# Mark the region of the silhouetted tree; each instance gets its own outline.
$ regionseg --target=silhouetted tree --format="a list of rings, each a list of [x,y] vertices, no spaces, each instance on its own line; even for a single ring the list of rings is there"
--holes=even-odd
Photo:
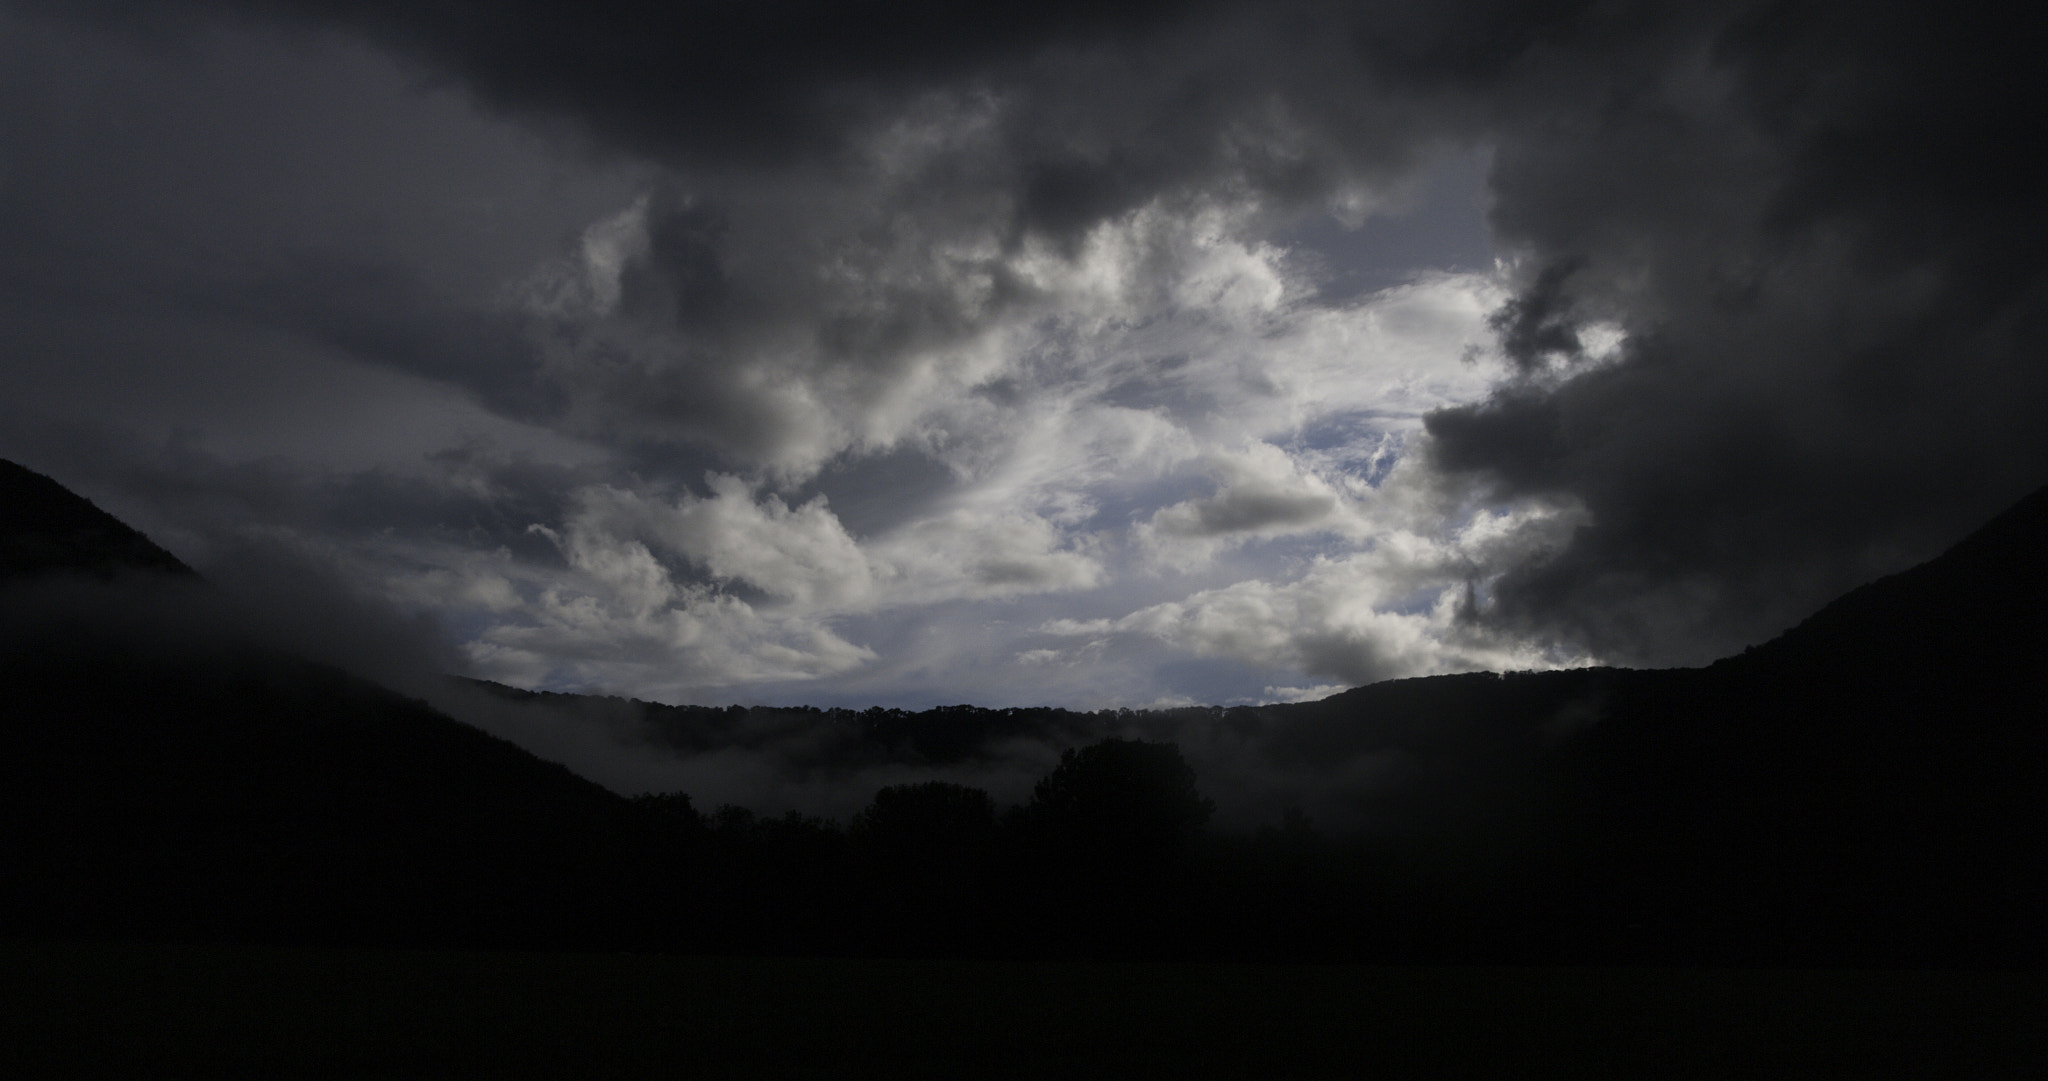
[[[864,847],[883,863],[895,865],[912,864],[932,866],[956,862],[985,851],[994,839],[996,825],[995,806],[987,791],[946,782],[935,781],[886,787],[878,791],[870,806],[854,818],[852,829]]]
[[[649,792],[632,797],[633,803],[653,813],[660,821],[673,825],[687,835],[693,836],[703,833],[707,828],[703,815],[695,809],[689,794],[681,792],[653,793]]]
[[[1214,804],[1197,791],[1195,773],[1174,744],[1112,738],[1078,750],[1064,750],[1059,765],[1035,786],[1032,800],[1011,819],[1026,877],[1018,897],[1029,897],[1034,910],[1016,924],[1037,927],[1040,952],[1101,956],[1164,956],[1183,938],[1182,918],[1188,913],[1185,857],[1189,843],[1214,812]]]
[[[1059,765],[1036,785],[1025,815],[1035,828],[1067,845],[1122,860],[1143,860],[1176,854],[1213,814],[1216,805],[1197,791],[1195,773],[1174,743],[1111,738],[1079,750],[1064,750]]]

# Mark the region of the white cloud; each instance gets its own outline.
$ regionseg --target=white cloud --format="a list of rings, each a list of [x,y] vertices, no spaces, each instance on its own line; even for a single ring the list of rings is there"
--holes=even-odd
[[[555,543],[573,573],[540,586],[520,618],[496,623],[469,644],[472,661],[488,670],[532,674],[537,658],[546,658],[545,680],[595,687],[630,687],[646,694],[683,687],[813,678],[851,670],[874,659],[873,653],[838,636],[820,617],[804,610],[762,609],[711,584],[679,582],[641,536],[650,535],[729,576],[805,602],[829,582],[836,524],[817,509],[755,506],[744,491],[724,484],[713,498],[660,506],[607,486],[587,489],[566,528],[532,527]],[[737,527],[732,535],[705,528],[705,515],[722,515]],[[749,533],[755,548],[748,556],[738,552]]]
[[[1046,518],[997,510],[962,508],[915,522],[878,540],[875,554],[887,569],[889,599],[894,604],[1002,597],[1023,593],[1085,589],[1100,583],[1103,569],[1084,549],[1063,545],[1059,531]]]
[[[1177,503],[1153,514],[1151,529],[1175,537],[1207,537],[1229,534],[1290,532],[1313,527],[1329,518],[1339,505],[1337,495],[1323,479],[1305,471],[1281,449],[1268,443],[1254,443],[1235,454],[1209,454],[1203,464],[1216,483],[1216,491],[1209,497]]]
[[[1466,275],[1419,282],[1340,310],[1304,304],[1313,291],[1283,250],[1255,239],[1264,210],[1247,196],[1195,202],[1163,195],[1093,227],[1072,250],[1038,237],[1008,238],[994,191],[948,191],[953,204],[903,206],[919,176],[895,165],[812,181],[698,178],[692,192],[661,186],[587,231],[575,253],[536,272],[523,296],[526,309],[545,320],[549,378],[571,396],[571,429],[595,439],[649,438],[716,445],[744,467],[799,481],[839,454],[881,451],[910,440],[943,448],[973,440],[995,397],[1024,395],[1033,403],[1078,405],[1107,393],[1179,395],[1166,409],[1195,430],[1224,427],[1226,439],[1266,436],[1348,407],[1415,411],[1474,392],[1475,372],[1457,362],[1500,292],[1490,280]],[[958,138],[981,138],[979,124],[965,123]]]
[[[1480,395],[1499,369],[1473,357],[1501,288],[1490,275],[1434,275],[1336,307],[1312,303],[1282,250],[1243,239],[1252,207],[1175,214],[1161,201],[1095,227],[1071,253],[1035,242],[1005,247],[917,219],[930,250],[848,245],[807,285],[775,281],[773,251],[719,264],[729,286],[783,312],[760,326],[694,328],[671,307],[651,322],[633,275],[659,271],[672,292],[687,261],[659,231],[699,226],[686,199],[658,196],[592,228],[577,255],[584,284],[554,292],[584,305],[581,342],[564,345],[565,380],[624,380],[601,392],[582,385],[588,425],[660,423],[671,437],[722,441],[738,469],[707,474],[708,494],[673,495],[622,480],[583,489],[567,521],[540,524],[573,567],[574,581],[535,579],[544,619],[477,636],[478,660],[525,672],[523,656],[578,653],[585,680],[600,651],[633,651],[669,685],[826,678],[874,669],[878,656],[831,627],[892,611],[978,624],[964,639],[1088,681],[1103,652],[1060,649],[988,631],[982,604],[1082,594],[1099,610],[1184,577],[1186,593],[1088,623],[1098,636],[1144,634],[1176,651],[1236,659],[1264,669],[1353,679],[1468,666],[1491,655],[1455,638],[1448,615],[1411,610],[1418,589],[1452,589],[1438,550],[1401,532],[1441,505],[1379,488],[1416,437],[1423,411]],[[905,445],[945,466],[952,482],[907,512],[850,532],[824,499],[781,495],[825,465]],[[706,242],[723,261],[760,209],[742,199]],[[874,336],[907,305],[923,320],[887,343]],[[692,333],[745,357],[695,356]],[[752,427],[740,444],[722,434],[736,415]],[[1015,295],[1003,301],[979,285],[1001,278]],[[1310,542],[1271,558],[1258,545]],[[667,408],[687,384],[693,405]],[[707,400],[733,413],[693,414]]]
[[[1025,34],[1015,51],[901,79],[789,82],[767,66],[750,100],[794,122],[726,133],[763,155],[725,154],[699,113],[606,93],[618,72],[544,96],[554,118],[607,147],[595,156],[516,123],[539,99],[446,54],[399,61],[349,34],[280,37],[260,21],[181,20],[176,44],[0,7],[5,306],[0,351],[20,392],[0,403],[0,450],[102,484],[197,552],[253,522],[310,538],[355,582],[456,629],[481,672],[645,694],[789,683],[889,697],[918,680],[1133,702],[1311,688],[1325,679],[1541,662],[1458,617],[1469,587],[1483,609],[1496,571],[1560,545],[1580,513],[1542,494],[1576,489],[1602,511],[1525,627],[1626,656],[1700,659],[1794,618],[1802,605],[1930,547],[2039,473],[2039,395],[2025,342],[2039,292],[2001,288],[2027,252],[1979,189],[1837,183],[1844,159],[1801,150],[1849,117],[1886,117],[1891,83],[1847,77],[1916,44],[1893,26],[1820,57],[1832,73],[1785,123],[1738,107],[1784,59],[1718,49],[1720,15],[1544,46],[1473,81],[1359,65],[1359,36],[1236,8],[1074,50]],[[1534,496],[1499,507],[1416,468],[1426,413],[1485,396],[1503,376],[1486,316],[1522,317],[1521,405],[1438,422],[1437,450]],[[1490,229],[1524,263],[1357,293],[1410,267],[1473,265]],[[460,476],[437,463],[482,436],[533,468]],[[1465,155],[1476,139],[1490,147],[1455,199],[1424,177],[1429,154]],[[909,495],[831,483],[916,458]],[[1427,17],[1387,38],[1434,49],[1446,27]],[[1937,440],[1899,440],[1920,416],[1964,419]],[[1423,209],[1399,224],[1374,216],[1412,196]],[[2011,172],[1989,152],[1955,177]],[[1544,329],[1574,332],[1580,349],[1544,347]]]
[[[1267,701],[1277,703],[1288,703],[1318,701],[1348,689],[1347,684],[1322,684],[1311,686],[1269,686],[1263,689]]]
[[[739,598],[700,587],[667,590],[668,603],[652,607],[632,591],[552,587],[540,593],[525,622],[497,624],[472,644],[472,656],[480,662],[505,666],[535,655],[549,661],[547,680],[596,689],[628,687],[643,695],[673,694],[683,688],[808,679],[849,671],[874,659],[874,653],[841,638],[821,621],[761,612]]]
[[[1231,657],[1272,671],[1251,687],[1295,685],[1285,672],[1360,673],[1442,667],[1447,631],[1402,604],[1420,587],[1400,575],[1403,523],[1382,483],[1415,440],[1424,411],[1484,394],[1499,366],[1472,358],[1504,293],[1493,274],[1433,275],[1340,304],[1322,303],[1296,255],[1265,240],[1273,210],[1245,191],[1161,192],[1065,241],[1007,231],[1016,194],[1002,178],[930,187],[930,175],[997,134],[1002,101],[935,98],[877,135],[841,173],[669,176],[587,227],[560,258],[530,272],[513,297],[540,334],[541,380],[563,396],[556,430],[643,465],[582,468],[571,500],[532,523],[566,565],[451,546],[392,559],[382,572],[387,593],[463,628],[477,669],[530,685],[565,682],[645,694],[796,681],[877,679],[918,668],[893,628],[925,626],[962,666],[1034,665],[1073,690],[1106,687],[1101,668],[1191,655]],[[926,496],[842,520],[816,480],[842,465],[885,454],[923,456],[948,478]],[[1109,614],[1095,646],[1050,642],[1038,631],[1060,596]],[[645,448],[669,444],[701,475],[681,477],[648,468]],[[505,497],[478,477],[445,479],[480,501]],[[1156,648],[1138,661],[1125,645],[1142,623]],[[1163,686],[1129,692],[1133,702],[1182,693]]]
[[[713,473],[705,478],[712,495],[663,502],[606,485],[584,491],[575,529],[580,532],[639,537],[689,561],[717,580],[743,583],[804,611],[858,606],[871,594],[872,582],[866,558],[820,496],[794,509],[772,494],[758,500],[739,477]]]
[[[1340,679],[1349,684],[1459,670],[1541,668],[1586,659],[1553,657],[1511,640],[1498,640],[1460,613],[1487,567],[1501,565],[1508,554],[1523,556],[1557,546],[1579,518],[1568,509],[1533,505],[1472,514],[1462,526],[1440,537],[1426,533],[1429,524],[1455,518],[1455,509],[1441,503],[1442,493],[1427,493],[1428,479],[1412,466],[1386,486],[1390,497],[1362,511],[1366,539],[1359,551],[1315,555],[1298,575],[1251,577],[1111,618],[1048,621],[1041,630],[1062,637],[1142,636],[1205,656],[1223,657],[1269,669]]]
[[[1253,540],[1311,532],[1346,532],[1347,518],[1345,501],[1331,485],[1277,446],[1253,442],[1233,452],[1211,452],[1198,463],[1215,487],[1211,494],[1162,507],[1133,531],[1137,544],[1162,565],[1184,570],[1201,566],[1218,552]]]

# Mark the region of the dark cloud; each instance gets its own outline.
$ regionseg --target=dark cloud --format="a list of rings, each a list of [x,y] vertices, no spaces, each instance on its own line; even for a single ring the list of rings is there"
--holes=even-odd
[[[505,267],[533,268],[536,225],[499,244],[484,213],[429,235],[433,208],[391,218],[411,170],[445,180],[458,170],[438,127],[401,133],[408,156],[347,180],[384,136],[355,132],[302,163],[257,162],[249,147],[352,115],[334,105],[369,67],[358,53],[274,103],[220,74],[251,38],[235,38],[204,64],[139,66],[54,33],[0,83],[7,149],[48,148],[0,182],[9,344],[42,388],[91,399],[99,384],[61,370],[125,371],[136,400],[201,382],[164,373],[262,371],[279,339],[459,391],[492,413],[602,448],[614,468],[518,478],[509,465],[431,458],[426,481],[372,469],[343,484],[183,469],[165,482],[220,481],[186,506],[191,521],[267,489],[266,514],[342,536],[380,522],[517,550],[529,525],[563,526],[579,489],[632,479],[665,499],[692,489],[708,465],[774,489],[784,512],[826,492],[863,539],[963,504],[929,539],[964,582],[1076,586],[1104,580],[1052,520],[1085,521],[1110,495],[1079,467],[1012,470],[1031,510],[984,509],[947,484],[1005,475],[1031,403],[1059,402],[1041,415],[1184,432],[1260,407],[1294,377],[1268,332],[1286,312],[1340,312],[1342,293],[1260,279],[1276,300],[1216,315],[1247,267],[1315,267],[1343,245],[1310,238],[1295,261],[1198,246],[1185,224],[1221,207],[1216,232],[1240,246],[1373,219],[1408,177],[1479,147],[1489,154],[1490,223],[1516,291],[1491,321],[1510,374],[1488,400],[1430,414],[1426,478],[1397,480],[1433,508],[1553,508],[1578,526],[1555,544],[1501,543],[1470,559],[1479,629],[1555,652],[1631,662],[1700,661],[1764,637],[1850,584],[1923,556],[2048,473],[2048,382],[2034,356],[2048,312],[2038,260],[2048,221],[2027,166],[2042,142],[2032,43],[1998,8],[1877,5],[1848,16],[1798,3],[1591,4],[1578,2],[886,5],[402,4],[380,0],[198,0],[183,4],[10,5],[122,26],[132,39],[213,56],[200,11],[375,43],[485,108],[641,170],[646,201],[621,215],[618,184],[550,222],[560,272],[507,303]],[[1278,469],[1180,506],[1183,537],[1285,531],[1350,506]],[[1306,628],[1291,662],[1356,679],[1398,671],[1339,632]],[[1124,356],[1187,356],[1190,376],[1110,377],[1100,395],[1058,378]],[[124,142],[110,120],[67,142],[63,105],[96,92],[137,109]],[[1202,332],[1248,355],[1239,380],[1215,379]],[[502,190],[472,177],[447,204],[490,205]],[[1094,357],[1083,324],[1136,328]],[[1460,523],[1397,521],[1384,531],[1450,536]],[[1120,248],[1088,265],[1087,242],[1109,225]],[[271,53],[255,87],[293,85]],[[1045,439],[1077,454],[1090,435],[1079,427]],[[1389,602],[1375,594],[1346,609],[1355,622]],[[1031,539],[1016,552],[984,551],[993,536]],[[1105,448],[1167,446],[1149,433]],[[1202,638],[1242,655],[1244,635]],[[1128,471],[1124,448],[1096,455]]]
[[[764,5],[735,2],[659,5],[628,1],[583,4],[415,5],[375,0],[231,0],[211,6],[339,24],[363,30],[387,45],[458,73],[498,108],[572,120],[617,145],[666,159],[739,158],[779,163],[842,150],[845,132],[879,117],[904,96],[986,74],[1010,58],[1054,47],[1118,42],[1210,5],[1159,0],[1151,3],[1006,3],[965,8],[940,2],[853,6],[824,2]]]
[[[1504,386],[1491,401],[1437,412],[1428,422],[1442,468],[1490,480],[1500,495],[1567,495],[1583,501],[1591,521],[1547,560],[1505,568],[1489,615],[1528,633],[1574,640],[1609,658],[1639,662],[1702,661],[1773,632],[1846,586],[1924,556],[2048,474],[2048,380],[2034,356],[2048,313],[2037,256],[2048,214],[2021,167],[2043,144],[2032,57],[1991,9],[1887,5],[1845,20],[1799,4],[1715,9],[1682,51],[1648,37],[1616,43],[1613,71],[1641,72],[1653,53],[1669,63],[1655,79],[1604,82],[1601,105],[1503,131],[1496,152],[1494,228],[1524,260],[1524,288],[1495,319],[1504,350],[1526,373],[1545,366],[1565,373]],[[1604,323],[1627,336],[1617,361],[1570,370],[1589,328]]]
[[[1566,363],[1583,357],[1584,347],[1575,323],[1566,284],[1578,265],[1573,260],[1546,265],[1527,288],[1507,302],[1491,316],[1488,323],[1498,336],[1500,350],[1522,375],[1527,376],[1541,371],[1553,362]]]
[[[1001,100],[1004,156],[965,167],[1008,175],[1017,227],[1061,238],[1202,175],[1229,172],[1275,194],[1316,201],[1362,163],[1388,176],[1411,163],[1414,142],[1444,137],[1441,121],[1413,123],[1415,87],[1493,78],[1544,34],[1573,23],[1576,5],[1493,5],[1440,17],[1415,17],[1407,4],[1282,3],[1269,13],[1218,2],[929,4],[848,5],[816,3],[414,5],[367,0],[204,0],[141,6],[163,23],[162,9],[208,8],[356,31],[441,75],[456,78],[492,109],[586,132],[593,144],[698,172],[736,166],[768,170],[830,166],[867,152],[863,139],[934,99]],[[1395,96],[1368,92],[1388,83],[1410,92]],[[106,15],[132,6],[85,5]]]
[[[791,504],[800,504],[820,495],[827,499],[835,515],[854,537],[867,536],[924,512],[948,490],[954,475],[942,463],[910,447],[887,453],[840,460],[791,496]]]
[[[292,536],[344,543],[395,533],[425,543],[439,541],[482,550],[511,546],[527,557],[555,561],[553,549],[527,532],[531,523],[557,520],[567,512],[572,489],[596,476],[591,470],[541,462],[476,441],[431,454],[415,470],[327,470],[274,460],[228,461],[182,439],[150,446],[104,430],[76,430],[49,438],[68,466],[63,479],[144,525],[147,533],[200,564],[234,564],[230,550],[257,535]],[[97,442],[97,458],[75,444]]]
[[[1333,216],[1310,217],[1274,233],[1274,241],[1289,248],[1292,262],[1316,282],[1319,301],[1335,304],[1407,283],[1422,267],[1448,271],[1482,271],[1493,266],[1494,254],[1485,219],[1490,152],[1448,155],[1418,173],[1372,216],[1350,225]]]
[[[1280,490],[1268,491],[1239,489],[1220,499],[1200,502],[1197,506],[1197,516],[1202,532],[1217,534],[1257,529],[1277,525],[1296,525],[1314,521],[1328,515],[1335,507],[1335,498],[1325,493],[1306,493]]]
[[[1494,317],[1503,350],[1526,376],[1488,401],[1431,418],[1442,468],[1495,481],[1501,494],[1579,499],[1590,519],[1562,553],[1500,570],[1492,618],[1623,660],[1701,659],[1762,636],[1852,582],[1916,556],[2043,474],[2042,383],[2022,355],[2043,314],[2031,254],[2043,233],[2038,198],[2014,176],[2033,127],[2029,58],[1994,15],[1885,6],[1847,24],[1793,5],[1699,4],[1647,11],[1573,4],[1463,4],[1425,11],[1285,7],[1265,19],[1205,6],[1078,19],[1038,11],[1027,32],[984,36],[944,17],[913,31],[888,13],[835,40],[834,21],[715,15],[723,47],[753,64],[693,63],[703,26],[642,25],[614,7],[509,21],[489,35],[459,37],[438,19],[375,8],[323,8],[430,56],[502,109],[569,115],[615,145],[689,165],[832,162],[922,94],[985,92],[1003,100],[997,138],[929,176],[930,184],[986,186],[1017,231],[1068,240],[1143,203],[1206,184],[1240,183],[1281,202],[1327,200],[1351,176],[1399,171],[1425,140],[1481,136],[1495,145],[1493,226],[1523,262],[1527,286]],[[649,228],[668,318],[717,339],[742,303],[719,260],[720,220],[693,206]],[[904,356],[906,340],[974,326],[954,312],[913,331],[899,302],[891,320],[843,323],[838,356]],[[773,440],[780,416],[713,393],[695,403],[740,437]],[[1613,362],[1587,361],[1587,336],[1604,325],[1627,340]],[[673,412],[683,404],[632,386],[629,395]],[[531,52],[550,57],[543,69],[509,63]],[[520,50],[549,34],[570,45]]]
[[[222,283],[216,296],[195,298],[199,304],[218,308],[226,316],[322,342],[359,360],[460,387],[497,415],[541,423],[558,422],[568,405],[562,388],[546,378],[538,348],[525,318],[509,310],[472,304],[438,294],[417,272],[394,262],[379,262],[338,253],[294,252],[245,280]]]
[[[336,573],[329,562],[286,543],[245,538],[218,551],[201,572],[228,596],[228,607],[252,640],[268,647],[330,663],[395,689],[415,692],[425,681],[462,668],[464,663],[445,630],[430,616],[400,613],[381,598],[368,595]]]
[[[245,538],[200,566],[201,579],[131,574],[108,582],[57,578],[9,584],[0,594],[0,639],[16,649],[24,641],[76,639],[101,643],[114,652],[198,661],[248,654],[288,654],[332,665],[408,693],[441,680],[463,662],[443,630],[429,617],[403,614],[336,576],[326,562],[274,541]]]

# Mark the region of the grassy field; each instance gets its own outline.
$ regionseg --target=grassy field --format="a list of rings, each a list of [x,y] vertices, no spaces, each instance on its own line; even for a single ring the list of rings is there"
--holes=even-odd
[[[2038,974],[1332,967],[775,959],[0,943],[0,1074],[10,1077],[510,1078],[1325,1078],[1747,1078],[2048,1076],[2048,979]]]

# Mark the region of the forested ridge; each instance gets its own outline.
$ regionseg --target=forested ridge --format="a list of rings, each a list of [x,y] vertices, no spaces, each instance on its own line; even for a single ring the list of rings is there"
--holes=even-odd
[[[9,935],[450,946],[546,946],[729,953],[1417,961],[2038,966],[2048,957],[2043,895],[2028,870],[2048,836],[2044,786],[2043,578],[2033,554],[2048,549],[2048,492],[2031,497],[1937,561],[1855,591],[1777,640],[1702,670],[1482,673],[1376,683],[1312,703],[1145,712],[955,707],[923,711],[714,708],[612,701],[671,753],[705,752],[767,732],[803,732],[809,770],[867,763],[938,772],[1024,738],[1067,748],[1020,800],[1000,801],[978,786],[933,778],[879,785],[862,811],[839,819],[729,803],[704,807],[685,790],[623,798],[530,753],[345,672],[224,636],[163,639],[145,622],[103,618],[120,599],[170,587],[159,606],[207,588],[172,558],[45,479],[8,465],[0,495],[41,510],[8,519],[1,679],[9,690],[0,812],[0,932]],[[1255,823],[1219,823],[1211,787],[1171,736],[1198,730],[1238,730],[1281,766],[1384,752],[1413,778],[1363,791],[1340,822],[1284,806]],[[470,683],[508,702],[600,702]]]

